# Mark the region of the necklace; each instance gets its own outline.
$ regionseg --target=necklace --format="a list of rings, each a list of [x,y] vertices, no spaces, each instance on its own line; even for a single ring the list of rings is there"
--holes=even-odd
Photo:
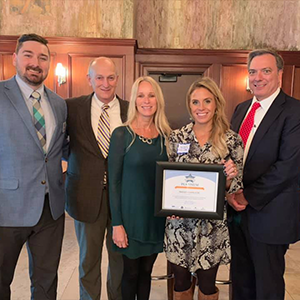
[[[146,143],[150,145],[152,144],[152,139],[143,137],[143,136],[138,135],[140,140],[144,143]]]

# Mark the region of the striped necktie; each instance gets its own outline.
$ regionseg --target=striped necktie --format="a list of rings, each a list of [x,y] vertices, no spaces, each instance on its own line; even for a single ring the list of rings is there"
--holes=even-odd
[[[100,116],[98,124],[97,137],[97,141],[102,153],[105,159],[108,155],[109,146],[110,140],[110,127],[109,116],[107,110],[109,107],[109,105],[105,104],[102,107],[102,112]]]
[[[33,91],[31,95],[32,102],[33,106],[33,119],[34,125],[36,129],[37,134],[44,152],[45,154],[46,152],[46,138],[45,121],[44,114],[40,104],[41,96],[37,91]]]

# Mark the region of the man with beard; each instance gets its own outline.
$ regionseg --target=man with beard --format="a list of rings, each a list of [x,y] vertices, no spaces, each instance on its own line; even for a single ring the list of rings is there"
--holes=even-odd
[[[67,111],[65,101],[47,88],[43,84],[48,74],[50,63],[50,52],[45,39],[35,34],[24,34],[18,40],[16,50],[13,56],[13,63],[16,68],[17,75],[6,81],[0,82],[0,109],[1,113],[0,124],[0,265],[0,300],[8,300],[11,296],[10,285],[13,279],[15,268],[22,247],[26,242],[28,252],[32,299],[56,299],[57,281],[57,271],[59,263],[64,229],[64,190],[62,178],[61,159],[64,151],[67,147],[65,130]]]

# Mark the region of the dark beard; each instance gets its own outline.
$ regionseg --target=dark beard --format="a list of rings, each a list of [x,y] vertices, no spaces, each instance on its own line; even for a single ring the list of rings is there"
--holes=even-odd
[[[34,67],[27,67],[25,72],[24,74],[19,74],[22,79],[28,84],[34,86],[40,86],[46,78],[47,77],[47,73],[46,76],[43,76],[42,70],[38,67],[32,68]],[[40,73],[38,74],[42,76],[34,76],[34,75],[30,77],[26,74],[26,71],[30,71],[28,70],[32,70],[40,72]]]
[[[28,84],[34,86],[38,86],[42,84],[45,78],[41,77],[40,78],[36,78],[36,80],[31,80],[33,79],[28,78],[26,74],[24,74],[24,75],[20,77]]]

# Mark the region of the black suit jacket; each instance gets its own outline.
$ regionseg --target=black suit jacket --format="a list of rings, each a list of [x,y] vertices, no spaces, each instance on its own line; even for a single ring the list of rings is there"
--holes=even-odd
[[[83,96],[66,100],[68,109],[67,125],[67,129],[70,140],[67,176],[66,181],[66,211],[75,219],[84,222],[94,222],[98,217],[101,205],[104,173],[107,169],[107,161],[103,156],[101,151],[97,143],[91,124],[91,106],[92,95]],[[127,117],[128,102],[118,98],[120,105],[121,116],[122,122],[125,122]]]
[[[287,244],[295,242],[300,239],[300,202],[298,182],[298,178],[300,167],[300,101],[290,97],[281,91],[270,107],[259,126],[252,141],[244,167],[244,194],[249,204],[246,209],[250,234],[255,239],[262,242],[272,244]],[[251,103],[252,99],[238,105],[235,110],[231,124],[234,131],[238,132],[241,124]],[[232,209],[233,208],[229,208],[229,216]]]

